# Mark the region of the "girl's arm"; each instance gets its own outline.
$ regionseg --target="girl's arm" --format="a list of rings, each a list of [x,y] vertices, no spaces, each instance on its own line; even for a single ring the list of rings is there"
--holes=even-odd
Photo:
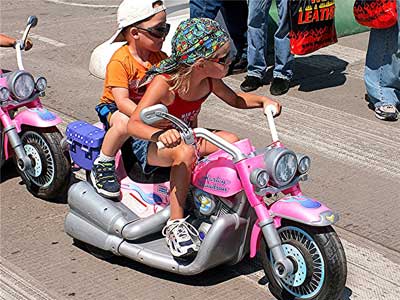
[[[169,85],[166,81],[163,76],[159,75],[155,77],[147,88],[145,93],[134,111],[131,115],[128,124],[128,134],[140,139],[151,140],[155,142],[158,142],[158,137],[163,131],[158,128],[148,125],[142,122],[140,118],[140,113],[144,108],[167,101],[171,100],[172,95],[169,89]]]
[[[271,99],[267,97],[249,93],[244,93],[242,92],[236,93],[229,87],[220,79],[213,79],[213,88],[212,92],[221,99],[228,104],[233,107],[241,109],[245,109],[261,107],[265,107],[268,105],[272,105],[276,107],[277,115],[280,113],[281,107],[280,103]]]

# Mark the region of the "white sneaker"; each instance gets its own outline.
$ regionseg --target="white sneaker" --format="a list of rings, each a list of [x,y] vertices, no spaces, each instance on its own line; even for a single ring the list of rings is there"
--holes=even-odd
[[[199,234],[195,227],[186,221],[187,217],[183,219],[169,220],[164,227],[162,231],[163,236],[165,236],[168,247],[169,246],[171,253],[174,257],[182,257],[189,256],[193,254],[199,250],[200,244]]]

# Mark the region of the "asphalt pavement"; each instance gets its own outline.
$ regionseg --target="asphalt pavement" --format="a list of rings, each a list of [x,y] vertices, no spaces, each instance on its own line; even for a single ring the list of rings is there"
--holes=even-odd
[[[276,97],[283,105],[282,115],[276,121],[280,138],[288,147],[311,156],[312,164],[310,179],[301,186],[306,194],[323,202],[340,213],[341,218],[336,227],[345,248],[348,260],[349,276],[342,300],[396,300],[400,292],[400,223],[399,192],[400,172],[400,122],[384,122],[376,119],[364,98],[363,73],[368,36],[367,32],[338,39],[338,43],[305,57],[297,57],[295,75],[291,89],[287,95]],[[207,299],[273,299],[266,287],[267,283],[258,261],[246,260],[236,266],[222,266],[194,277],[181,277],[149,268],[122,258],[106,261],[98,259],[76,246],[63,231],[63,221],[68,208],[64,202],[48,202],[32,197],[21,182],[10,163],[2,169],[0,188],[0,299]],[[44,104],[63,118],[62,130],[69,121],[81,119],[91,122],[98,120],[94,108],[102,92],[102,82],[88,73],[90,53],[95,47],[111,37],[116,28],[116,12],[117,0],[34,0],[20,1],[2,0],[1,5],[1,32],[17,36],[23,28],[28,15],[35,14],[39,19],[38,26],[32,30],[33,49],[24,56],[25,67],[36,76],[43,75],[49,80],[47,96],[42,99]],[[232,109],[214,97],[209,97],[200,116],[200,126],[228,129],[244,137],[249,137],[258,146],[266,146],[271,140],[263,115],[257,110],[244,111]],[[13,49],[0,49],[1,68],[13,69],[16,65]],[[225,82],[237,91],[245,73],[227,77]],[[266,85],[258,90],[257,94],[269,95],[270,71],[265,79]]]

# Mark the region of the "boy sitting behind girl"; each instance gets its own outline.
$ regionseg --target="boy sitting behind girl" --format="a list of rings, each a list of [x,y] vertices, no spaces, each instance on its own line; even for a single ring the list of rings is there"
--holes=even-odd
[[[123,0],[118,9],[118,30],[109,42],[127,41],[127,44],[118,49],[111,58],[107,66],[103,94],[96,108],[100,119],[105,126],[107,131],[104,139],[99,157],[95,160],[91,174],[92,183],[99,194],[108,198],[114,198],[119,196],[120,186],[115,173],[115,155],[129,137],[127,130],[127,125],[130,117],[145,92],[145,88],[138,85],[150,67],[167,57],[161,50],[163,42],[171,27],[166,22],[166,13],[163,1],[151,0]]]

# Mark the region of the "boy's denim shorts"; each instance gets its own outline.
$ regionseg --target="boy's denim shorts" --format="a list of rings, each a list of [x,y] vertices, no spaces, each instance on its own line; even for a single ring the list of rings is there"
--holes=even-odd
[[[105,130],[108,130],[110,127],[110,120],[113,113],[118,110],[118,109],[115,103],[100,103],[102,104],[98,104],[95,109],[101,122],[104,124],[105,128]]]
[[[141,167],[144,174],[148,175],[154,172],[158,167],[156,166],[152,166],[147,163],[147,159],[148,151],[151,141],[132,138],[132,149],[133,153],[136,157]]]

